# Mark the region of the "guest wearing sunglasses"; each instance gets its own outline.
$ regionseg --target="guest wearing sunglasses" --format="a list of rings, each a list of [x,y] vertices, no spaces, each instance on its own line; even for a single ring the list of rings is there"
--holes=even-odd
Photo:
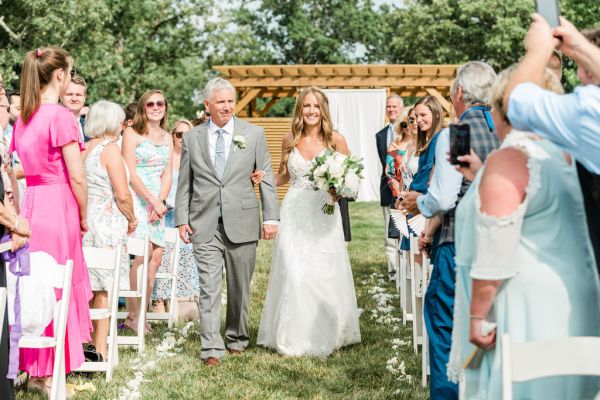
[[[187,244],[182,242],[180,247],[178,276],[176,294],[177,298],[182,301],[181,306],[190,304],[190,302],[197,303],[199,296],[199,279],[197,265],[193,253],[192,243]],[[172,184],[167,200],[168,211],[165,217],[165,226],[175,228],[174,211],[171,205],[175,204],[175,200],[182,150],[183,135],[193,128],[193,123],[185,119],[176,120],[172,133],[173,146],[172,175]],[[170,282],[166,280],[157,280],[152,294],[153,302],[153,308],[155,312],[164,312],[166,300],[170,298]],[[179,317],[187,319],[198,319],[198,309],[196,304],[193,308],[179,306]],[[165,248],[163,259],[159,272],[168,272],[169,268],[169,260],[174,248],[168,243]],[[171,303],[168,307],[174,307]]]
[[[149,90],[142,95],[138,103],[132,126],[125,129],[123,137],[122,148],[123,157],[130,172],[130,184],[137,196],[134,196],[135,213],[138,218],[138,226],[134,234],[135,237],[144,238],[149,234],[151,245],[151,253],[149,263],[148,282],[137,282],[137,269],[143,262],[142,257],[136,257],[130,271],[130,285],[132,290],[137,290],[139,285],[147,284],[149,294],[153,287],[155,276],[161,261],[165,244],[164,235],[165,222],[164,217],[167,212],[166,199],[171,188],[172,176],[172,152],[173,144],[171,138],[165,130],[168,117],[168,105],[164,95],[161,90]],[[137,332],[138,328],[138,310],[136,301],[130,301],[129,308],[129,316],[125,322],[125,326]],[[146,323],[146,332],[150,330]]]

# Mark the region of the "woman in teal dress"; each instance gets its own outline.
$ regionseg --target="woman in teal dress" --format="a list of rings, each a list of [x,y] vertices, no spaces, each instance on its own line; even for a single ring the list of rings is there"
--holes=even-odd
[[[457,270],[453,337],[448,372],[449,379],[461,383],[462,399],[501,399],[501,342],[496,339],[507,332],[513,342],[526,342],[575,336],[600,336],[600,286],[587,230],[583,202],[576,171],[570,159],[552,143],[531,133],[513,130],[501,107],[504,93],[513,68],[502,73],[492,96],[492,115],[502,147],[487,158],[485,167],[478,171],[473,183],[458,207],[456,217],[456,256]],[[600,380],[596,377],[571,377],[566,376],[533,380],[513,385],[513,399],[592,399],[600,388]],[[464,369],[463,364],[477,347],[484,350],[483,358],[478,367]],[[558,80],[548,71],[544,81],[547,89],[561,90]],[[497,326],[486,335],[481,328],[490,321]]]
[[[164,235],[165,222],[164,217],[167,212],[166,199],[171,188],[172,174],[172,141],[170,136],[165,130],[168,114],[168,105],[162,92],[158,90],[151,90],[144,93],[140,98],[132,126],[126,129],[123,136],[122,149],[123,157],[130,172],[130,184],[135,193],[134,200],[135,213],[138,220],[138,226],[133,236],[139,238],[149,237],[151,244],[148,271],[148,295],[152,290],[156,274],[160,265],[165,244]],[[137,330],[138,309],[136,301],[129,301],[129,316],[125,322],[126,326],[135,331]],[[130,271],[130,285],[132,290],[136,290],[142,283],[137,281],[137,269],[142,263],[142,257],[136,257]],[[149,330],[148,324],[145,330]]]

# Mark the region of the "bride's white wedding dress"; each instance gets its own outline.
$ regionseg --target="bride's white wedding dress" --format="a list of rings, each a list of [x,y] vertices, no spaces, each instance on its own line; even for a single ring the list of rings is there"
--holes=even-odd
[[[330,196],[322,191],[315,191],[313,184],[307,177],[312,161],[304,159],[295,147],[291,152],[287,166],[292,180],[281,207],[278,234],[274,244],[269,283],[258,334],[257,344],[274,349],[285,355],[329,356],[334,350],[349,344],[360,342],[359,315],[349,257],[345,244],[338,204],[333,215],[325,215],[321,209]]]

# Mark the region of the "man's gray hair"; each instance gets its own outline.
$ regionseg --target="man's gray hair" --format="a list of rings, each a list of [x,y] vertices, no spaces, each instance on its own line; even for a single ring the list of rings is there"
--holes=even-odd
[[[122,107],[116,103],[105,100],[100,100],[91,106],[86,118],[85,129],[85,135],[91,138],[97,138],[106,134],[113,135],[119,132],[125,119],[125,114]]]
[[[462,99],[465,104],[470,105],[478,103],[489,105],[490,101],[489,94],[491,89],[495,84],[497,80],[497,75],[491,66],[485,62],[475,61],[471,61],[458,68],[457,72],[457,76],[451,87],[450,93],[453,98],[456,93],[459,86],[462,88]]]
[[[228,81],[219,77],[211,79],[206,85],[203,94],[205,100],[209,100],[212,96],[215,91],[227,89],[232,90],[235,94],[235,89],[233,85]]]
[[[386,99],[386,104],[388,100],[393,99],[398,99],[400,102],[401,107],[404,107],[403,98],[397,94],[393,93],[395,94],[390,94]]]

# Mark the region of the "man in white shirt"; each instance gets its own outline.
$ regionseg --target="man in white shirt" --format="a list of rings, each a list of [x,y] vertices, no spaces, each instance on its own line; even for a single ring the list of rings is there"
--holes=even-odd
[[[389,123],[383,129],[376,133],[376,145],[382,168],[380,187],[380,203],[383,213],[385,228],[384,234],[385,236],[385,246],[388,268],[388,272],[390,280],[395,280],[396,268],[396,263],[398,248],[398,240],[388,237],[389,222],[390,216],[390,206],[394,205],[395,199],[389,186],[387,177],[385,172],[387,149],[390,143],[394,140],[395,134],[394,124],[396,123],[397,119],[401,117],[403,109],[403,101],[401,97],[395,94],[391,94],[386,101],[386,113]]]

